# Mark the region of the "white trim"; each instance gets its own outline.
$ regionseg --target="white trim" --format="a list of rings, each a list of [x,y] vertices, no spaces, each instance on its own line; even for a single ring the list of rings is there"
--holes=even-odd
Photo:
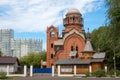
[[[58,76],[69,76],[67,77],[71,76],[74,76],[74,74],[62,74]]]
[[[25,77],[24,74],[10,74],[6,76],[13,77],[11,76],[16,76],[19,77],[17,76],[24,77]]]
[[[27,66],[25,64],[24,69],[24,76],[27,76]]]
[[[90,75],[92,72],[92,67],[93,66],[89,65],[89,69]]]
[[[74,65],[74,76],[76,76],[76,65]]]
[[[7,65],[7,75],[9,75],[9,65]]]
[[[58,76],[60,76],[60,65],[58,65]]]
[[[26,73],[27,69],[27,66],[24,66],[24,74],[9,74],[9,64],[7,67],[7,75],[5,76],[19,76],[23,77],[27,76],[27,71]]]
[[[52,65],[52,75],[54,78],[54,65]]]
[[[33,74],[33,66],[31,64],[30,69],[30,75],[32,78]]]

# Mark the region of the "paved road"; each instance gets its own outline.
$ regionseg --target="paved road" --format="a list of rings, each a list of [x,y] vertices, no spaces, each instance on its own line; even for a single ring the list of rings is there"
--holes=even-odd
[[[65,77],[58,77],[54,78],[46,77],[40,77],[42,78],[38,77],[33,77],[31,78],[24,78],[12,79],[9,80],[120,80],[120,78],[79,78]]]
[[[59,77],[55,76],[57,77],[52,77],[51,74],[38,74],[36,75],[32,76],[34,77],[22,77],[11,79],[6,79],[9,80],[120,80],[120,78],[87,78],[73,77]]]
[[[120,78],[87,78],[73,77],[54,77],[42,75],[38,76],[30,77],[21,78],[11,79],[9,80],[120,80]]]

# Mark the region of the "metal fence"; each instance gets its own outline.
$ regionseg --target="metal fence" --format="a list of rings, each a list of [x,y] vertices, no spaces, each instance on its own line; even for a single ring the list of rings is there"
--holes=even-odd
[[[52,73],[52,68],[33,68],[33,73]]]

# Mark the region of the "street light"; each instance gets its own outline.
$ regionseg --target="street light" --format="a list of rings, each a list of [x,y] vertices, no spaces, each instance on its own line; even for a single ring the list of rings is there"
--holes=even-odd
[[[114,50],[114,58],[113,56],[114,64],[114,74],[116,78],[116,64],[115,53],[115,48]]]

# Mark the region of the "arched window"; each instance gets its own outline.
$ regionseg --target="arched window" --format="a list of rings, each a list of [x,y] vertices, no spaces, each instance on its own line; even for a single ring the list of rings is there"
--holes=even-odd
[[[78,46],[76,46],[76,51],[78,51]]]
[[[76,52],[77,50],[76,58],[78,58],[78,46],[76,46]]]
[[[73,51],[73,46],[71,46],[71,51]]]
[[[73,24],[75,21],[75,16],[73,16]]]
[[[51,31],[51,37],[54,37],[55,36],[55,32],[53,31]]]
[[[53,43],[51,43],[51,48],[53,48]]]

